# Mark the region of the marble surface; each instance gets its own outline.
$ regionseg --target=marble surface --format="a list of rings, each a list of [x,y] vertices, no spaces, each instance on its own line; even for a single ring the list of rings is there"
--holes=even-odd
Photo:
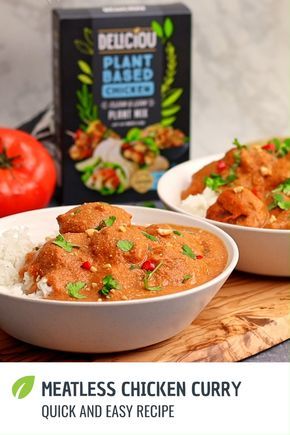
[[[191,7],[194,15],[193,61],[192,152],[193,157],[226,150],[235,136],[244,141],[268,136],[289,134],[289,13],[287,0],[187,0],[183,1]],[[51,37],[50,10],[54,7],[102,5],[109,2],[90,0],[0,0],[0,92],[1,98],[0,125],[15,126],[25,121],[44,108],[52,99],[51,64]],[[109,4],[120,4],[120,0],[110,0]],[[126,0],[126,5],[139,2]],[[146,3],[157,3],[151,0]]]

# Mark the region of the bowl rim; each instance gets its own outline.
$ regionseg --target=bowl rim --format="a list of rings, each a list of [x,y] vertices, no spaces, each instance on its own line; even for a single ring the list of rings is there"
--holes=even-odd
[[[106,303],[95,301],[82,302],[76,301],[63,301],[31,298],[23,296],[18,296],[6,293],[0,291],[0,297],[6,297],[9,299],[31,303],[53,305],[57,306],[94,307],[110,307],[125,306],[145,304],[172,300],[187,296],[190,294],[201,292],[210,286],[214,286],[228,278],[234,269],[239,259],[239,253],[237,245],[231,236],[221,229],[201,218],[195,217],[185,214],[185,216],[196,222],[191,225],[196,228],[200,222],[205,226],[204,230],[212,233],[222,240],[226,248],[228,255],[228,263],[223,271],[215,277],[201,285],[178,292],[159,296],[121,301],[111,301]],[[0,220],[0,230],[2,220],[7,220],[18,215],[34,214],[44,214],[47,210],[52,211],[60,209],[68,211],[70,209],[80,205],[70,205],[33,210],[4,217]],[[137,209],[144,212],[144,209],[154,214],[157,211],[162,214],[179,216],[181,214],[174,211],[159,209],[153,209],[140,206],[115,204],[110,204],[119,207],[123,207],[129,211]]]
[[[196,216],[188,211],[184,210],[180,205],[173,205],[165,197],[163,183],[165,187],[169,183],[165,183],[165,181],[169,175],[178,170],[183,166],[189,166],[189,163],[196,163],[196,160],[201,160],[209,158],[215,159],[219,156],[223,156],[225,154],[212,154],[196,159],[191,159],[181,163],[171,168],[162,175],[159,180],[157,186],[157,192],[159,197],[162,202],[172,210],[192,217],[201,219],[215,226],[219,226],[222,228],[228,229],[230,230],[237,229],[237,231],[243,231],[269,234],[290,235],[290,230],[284,229],[274,229],[266,228],[250,227],[239,225],[231,224],[210,219],[202,217]]]

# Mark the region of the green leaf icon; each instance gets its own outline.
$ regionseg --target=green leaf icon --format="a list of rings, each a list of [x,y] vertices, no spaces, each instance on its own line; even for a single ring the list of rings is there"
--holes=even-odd
[[[91,75],[92,75],[92,70],[89,64],[86,62],[82,60],[79,60],[78,63],[79,68],[86,74]]]
[[[164,32],[166,37],[168,38],[172,35],[174,28],[174,26],[172,20],[170,18],[166,18],[164,24]]]
[[[161,25],[155,20],[154,19],[151,23],[151,27],[153,31],[157,34],[158,37],[162,38],[163,36],[163,30]]]
[[[22,399],[24,398],[31,393],[34,384],[35,378],[35,376],[26,376],[19,379],[13,384],[12,389],[13,396],[18,399]]]
[[[85,84],[92,85],[93,83],[93,82],[92,78],[88,76],[85,74],[80,74],[79,73],[78,78],[81,82]]]

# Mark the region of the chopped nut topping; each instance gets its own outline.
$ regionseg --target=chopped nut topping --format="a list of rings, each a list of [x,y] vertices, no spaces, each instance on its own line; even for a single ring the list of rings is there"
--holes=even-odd
[[[270,223],[274,223],[277,219],[276,219],[275,215],[271,215],[270,218]]]
[[[115,293],[116,290],[115,289],[111,289],[110,291],[111,293]]]
[[[97,288],[98,286],[98,284],[94,282],[93,281],[91,285],[93,288]]]
[[[126,232],[126,227],[124,225],[120,225],[122,226],[119,226],[119,231],[124,232]]]
[[[85,231],[87,235],[91,237],[96,231],[95,229],[90,229],[92,228],[88,229]]]
[[[103,267],[108,268],[112,268],[112,265],[109,263],[107,263],[103,265],[105,266]]]
[[[260,168],[260,172],[262,176],[264,176],[271,175],[271,171],[268,167],[264,166],[261,166]]]
[[[124,295],[122,295],[121,298],[123,300],[128,300],[128,297]]]
[[[103,301],[102,298],[98,298],[98,302],[102,302]]]
[[[159,235],[163,236],[167,236],[173,233],[173,230],[172,229],[158,228],[157,231]]]
[[[233,188],[233,191],[236,193],[241,193],[244,189],[244,187],[242,186],[237,186]]]
[[[91,272],[97,272],[97,268],[95,266],[91,266],[90,269]]]

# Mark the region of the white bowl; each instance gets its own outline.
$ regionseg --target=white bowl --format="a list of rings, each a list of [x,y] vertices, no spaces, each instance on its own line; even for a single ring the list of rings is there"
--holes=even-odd
[[[82,352],[112,352],[123,351],[147,346],[169,338],[173,336],[188,326],[215,295],[227,279],[238,261],[238,250],[235,243],[226,233],[206,222],[188,216],[162,210],[130,206],[122,206],[133,215],[133,222],[142,225],[147,225],[153,223],[167,223],[198,227],[211,232],[224,241],[228,254],[228,261],[225,270],[215,278],[200,286],[183,292],[148,299],[105,303],[101,302],[80,302],[56,301],[14,296],[0,293],[0,327],[9,334],[23,341],[43,347],[65,351]],[[29,228],[32,238],[36,239],[43,238],[57,230],[56,216],[69,210],[72,207],[60,207],[28,212],[4,218],[0,220],[0,232],[15,226],[24,225]]]
[[[241,271],[264,275],[277,276],[289,276],[290,272],[290,231],[286,230],[266,229],[247,227],[224,223],[207,219],[203,219],[217,226],[228,233],[237,243],[239,250],[239,260],[236,268]],[[200,169],[205,165],[215,160],[219,160],[223,155],[217,154],[198,159],[192,161],[188,161],[176,166],[165,173],[158,182],[158,194],[163,203],[171,209],[185,214],[192,215],[189,211],[182,209],[180,195],[183,190],[188,187],[191,181],[192,174]]]

